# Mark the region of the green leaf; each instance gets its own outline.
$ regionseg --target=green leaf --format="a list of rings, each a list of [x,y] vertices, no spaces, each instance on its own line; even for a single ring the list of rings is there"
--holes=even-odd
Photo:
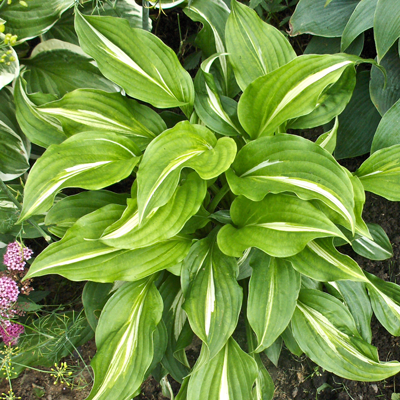
[[[312,360],[326,370],[347,379],[362,381],[375,381],[384,379],[399,372],[400,368],[400,362],[379,362],[376,348],[364,341],[357,330],[353,318],[350,313],[340,301],[326,293],[314,290],[301,290],[298,305],[292,320],[293,333],[300,347]]]
[[[203,126],[191,124],[184,120],[173,128],[166,131],[153,140],[146,150],[138,170],[138,199],[139,221],[143,221],[154,209],[162,206],[167,203],[174,193],[179,181],[181,170],[186,167],[194,169],[204,181],[215,178],[228,169],[236,155],[236,145],[233,139],[225,137],[217,140],[212,132]]]
[[[242,302],[242,290],[236,279],[238,269],[236,260],[221,253],[216,243],[215,232],[193,245],[183,264],[182,279],[182,287],[184,291],[185,301],[183,307],[187,314],[192,329],[197,336],[206,344],[209,351],[209,358],[212,359],[224,346],[236,327],[238,320]]]
[[[226,44],[229,55],[229,59],[233,67],[237,81],[243,92],[249,84],[259,77],[267,74],[284,65],[296,57],[295,53],[288,41],[280,31],[274,27],[262,21],[253,10],[235,0],[231,2],[232,11],[228,19],[226,26]]]
[[[268,359],[276,366],[274,367],[278,367],[279,359],[281,354],[283,342],[282,338],[279,336],[272,344],[272,345],[265,349],[264,352]]]
[[[233,164],[226,174],[229,185],[234,194],[243,195],[254,201],[259,201],[268,193],[278,193],[288,191],[293,192],[303,200],[318,199],[342,216],[350,230],[354,231],[355,227],[354,202],[354,196],[352,184],[346,173],[329,153],[316,144],[301,137],[286,134],[269,137],[263,137],[249,143],[240,150]]]
[[[326,7],[326,0],[300,0],[293,15],[290,20],[290,35],[294,36],[306,33],[327,37],[341,37],[343,32],[348,21],[359,2],[358,0],[336,0]]]
[[[151,104],[157,108],[183,107],[186,115],[189,115],[194,101],[194,91],[191,77],[181,66],[175,53],[154,35],[142,29],[130,28],[128,21],[113,17],[83,16],[76,8],[75,27],[82,49],[96,60],[100,70],[106,77],[123,88],[128,95]]]
[[[103,77],[98,68],[93,65],[91,59],[86,56],[76,53],[67,49],[59,49],[55,48],[42,51],[36,54],[32,57],[22,61],[28,70],[24,74],[24,78],[27,82],[27,92],[31,93],[40,92],[53,94],[58,97],[62,97],[67,93],[81,87],[104,90],[113,92],[117,89],[114,84]]]
[[[366,191],[372,192],[392,201],[400,201],[400,156],[400,144],[379,150],[372,154],[360,167],[354,174],[359,177]]]
[[[377,224],[369,223],[368,228],[371,234],[372,239],[363,236],[354,240],[352,244],[354,251],[362,256],[371,260],[385,260],[393,256],[393,249],[389,239],[381,226]]]
[[[318,36],[312,36],[312,37],[303,53],[306,54],[333,54],[341,52],[340,48],[341,44],[341,38],[339,37],[330,38]],[[349,46],[346,51],[347,54],[352,54],[360,56],[364,46],[364,34],[361,34]]]
[[[79,89],[65,95],[61,100],[45,104],[36,109],[42,115],[57,118],[61,123],[65,134],[69,136],[81,132],[93,130],[108,131],[125,135],[131,138],[140,149],[144,149],[150,141],[166,129],[166,125],[160,116],[156,112],[141,104],[118,93],[108,93],[103,91],[87,89]]]
[[[159,208],[140,223],[139,222],[139,212],[136,198],[128,200],[128,207],[124,212],[120,220],[106,229],[101,237],[101,241],[107,245],[113,247],[132,250],[149,246],[168,239],[178,234],[190,218],[198,212],[207,192],[207,187],[206,182],[199,177],[196,172],[192,172],[178,189],[168,203]]]
[[[96,210],[109,204],[114,204],[125,205],[128,195],[124,194],[119,194],[104,190],[92,191],[82,192],[72,196],[69,196],[59,201],[50,209],[45,218],[45,224],[51,232],[57,236],[62,237],[71,226],[80,218]]]
[[[294,337],[292,332],[291,325],[288,325],[288,326],[285,330],[281,335],[285,345],[290,352],[295,355],[299,357],[303,354],[303,352],[298,345],[298,344]]]
[[[191,376],[189,382],[187,398],[191,400],[198,400],[202,399],[213,400],[221,400],[225,399],[236,400],[246,400],[251,399],[252,387],[258,375],[258,370],[256,362],[240,348],[233,338],[230,338],[226,344],[215,357],[207,363],[196,370]]]
[[[378,0],[363,0],[358,3],[355,9],[347,23],[342,35],[341,44],[341,50],[345,51],[350,45],[360,34],[369,29],[373,27],[375,10],[378,2]]]
[[[59,145],[51,145],[35,164],[30,173],[26,183],[23,207],[19,221],[23,221],[33,215],[47,211],[53,203],[56,194],[65,187],[79,187],[90,190],[98,190],[120,181],[129,175],[140,159],[140,152],[133,142],[121,135],[101,132],[85,132],[73,136]]]
[[[332,155],[336,147],[337,141],[337,134],[339,126],[339,119],[337,116],[335,119],[334,126],[330,130],[319,136],[315,143],[319,145],[326,150]]]
[[[302,274],[307,276],[315,280],[323,282],[342,280],[367,281],[360,267],[352,258],[337,251],[332,242],[330,237],[325,239],[317,239],[308,243],[304,250],[288,259],[296,270]]]
[[[249,293],[248,300],[247,317],[252,328],[257,335],[258,344],[254,350],[256,352],[260,352],[271,346],[288,325],[295,309],[301,281],[299,272],[295,271],[290,263],[282,259],[272,258],[259,250],[252,258],[250,264],[253,270],[249,285]]]
[[[163,305],[161,297],[153,283],[152,278],[132,283],[127,283],[118,290],[110,299],[105,306],[101,314],[96,332],[96,345],[98,350],[91,364],[95,374],[94,384],[88,400],[117,398],[123,400],[131,399],[137,392],[153,359],[154,348],[153,343],[153,334],[161,318]]]
[[[19,74],[20,66],[18,56],[14,49],[10,46],[4,46],[0,51],[0,90],[7,85],[13,81]],[[0,33],[0,41],[4,42],[3,41],[6,36]],[[11,57],[13,57],[13,61],[11,61]],[[10,54],[7,53],[10,52]]]
[[[340,159],[354,157],[368,153],[377,127],[380,120],[380,116],[370,99],[369,90],[369,81],[370,77],[368,71],[363,71],[357,74],[357,81],[353,96],[348,105],[339,118],[339,125],[337,143],[335,151],[335,158]]]
[[[375,13],[373,26],[374,28],[374,36],[378,57],[378,62],[380,62],[393,44],[400,36],[400,10],[398,2],[395,0],[378,0]]]
[[[366,272],[364,273],[369,280],[367,287],[371,302],[372,307],[375,314],[380,323],[384,326],[386,330],[395,336],[400,336],[400,286],[394,283],[384,281],[373,275]]]
[[[113,282],[117,280],[136,281],[159,271],[179,264],[185,257],[190,248],[191,240],[185,237],[179,237],[151,246],[136,250],[123,250],[110,247],[97,240],[106,227],[115,222],[122,214],[124,207],[119,205],[109,205],[83,217],[76,222],[73,227],[69,229],[61,241],[52,244],[43,251],[33,262],[26,277],[42,276],[48,274],[55,273],[75,281],[89,280],[97,282]]]
[[[311,113],[317,106],[320,97],[327,87],[337,82],[347,68],[354,68],[354,64],[360,61],[358,57],[349,55],[340,54],[336,55],[307,55],[298,57],[287,64],[268,74],[257,79],[247,87],[239,101],[238,108],[239,121],[252,139],[273,134],[280,125],[288,120],[293,119]]]
[[[108,301],[113,284],[111,283],[98,283],[89,281],[85,285],[84,289],[82,293],[82,301],[84,308],[86,317],[93,331],[96,331],[100,314],[107,301]]]
[[[79,46],[79,41],[74,28],[74,21],[73,8],[63,13],[61,17],[47,32],[42,35],[44,41],[48,41],[52,39],[55,39],[74,44]]]
[[[312,240],[319,237],[343,236],[336,226],[320,211],[309,202],[300,199],[294,196],[281,194],[269,194],[262,201],[254,202],[249,200],[242,196],[237,197],[233,202],[231,208],[231,215],[234,225],[225,225],[218,234],[218,245],[225,254],[235,257],[240,257],[245,249],[251,247],[256,247],[268,254],[275,257],[288,257],[298,253]]]
[[[7,32],[11,32],[13,35],[17,35],[19,41],[26,40],[36,37],[44,33],[52,27],[56,21],[60,18],[61,14],[74,4],[74,0],[53,0],[49,2],[45,0],[29,0],[28,7],[23,6],[17,1],[10,2],[11,4],[6,3],[2,4],[1,16],[7,21]]]

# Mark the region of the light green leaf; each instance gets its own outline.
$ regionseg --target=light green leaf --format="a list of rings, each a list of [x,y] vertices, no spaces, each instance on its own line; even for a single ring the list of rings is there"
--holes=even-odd
[[[254,201],[259,201],[268,193],[276,193],[291,191],[304,200],[317,199],[323,202],[329,207],[341,215],[345,221],[346,225],[353,232],[355,228],[354,201],[353,187],[350,180],[346,173],[329,153],[316,144],[300,137],[292,135],[278,135],[271,137],[263,137],[249,143],[240,150],[232,166],[226,174],[229,185],[234,194],[243,195]]]
[[[175,7],[185,2],[187,0],[157,0],[155,1],[149,1],[149,3],[158,8],[165,9],[167,9]]]
[[[260,352],[271,346],[288,325],[295,309],[301,282],[300,275],[287,260],[270,257],[259,250],[252,258],[250,264],[253,270],[249,285],[249,293],[248,300],[247,317],[252,328],[257,335],[258,344],[254,350],[256,352]]]
[[[161,318],[163,305],[161,297],[153,283],[153,279],[149,278],[138,282],[128,283],[121,287],[110,299],[105,306],[101,314],[96,332],[96,345],[98,349],[96,355],[91,363],[95,376],[94,386],[87,400],[104,400],[114,398],[125,400],[131,399],[137,392],[153,359],[154,348],[153,343],[153,335]]]
[[[325,239],[317,239],[308,243],[303,251],[289,258],[288,259],[296,270],[302,274],[307,276],[315,280],[323,282],[342,280],[367,281],[360,267],[352,258],[337,251],[332,242],[331,238]]]
[[[150,141],[166,129],[166,125],[160,116],[156,112],[141,104],[118,93],[108,93],[103,91],[86,89],[79,89],[65,95],[61,100],[48,103],[36,109],[42,116],[51,116],[58,119],[61,123],[65,134],[69,136],[81,132],[93,130],[109,131],[126,135],[130,137],[140,149],[144,149]]]
[[[355,56],[340,54],[336,55],[307,55],[298,57],[287,64],[268,74],[257,79],[247,87],[239,101],[238,110],[239,121],[252,139],[262,136],[272,135],[281,124],[287,121],[310,113],[317,107],[320,96],[327,87],[337,82],[347,68],[353,68],[361,59]]]
[[[400,144],[379,150],[372,154],[360,167],[354,174],[359,177],[366,191],[372,192],[392,201],[400,201],[400,196]]]
[[[244,91],[249,84],[259,77],[267,74],[287,63],[297,56],[288,41],[280,31],[274,27],[264,22],[257,16],[256,12],[235,0],[231,2],[232,11],[228,19],[226,26],[226,44],[229,55],[229,59],[233,67],[240,88]]]
[[[393,44],[400,36],[400,10],[398,0],[378,0],[374,17],[374,21],[373,25],[374,29],[374,36],[378,57],[378,62],[380,62]]]
[[[350,45],[360,34],[369,29],[373,27],[375,10],[378,2],[378,0],[363,0],[358,3],[355,9],[347,23],[342,35],[341,44],[341,50],[345,51]]]
[[[256,247],[268,254],[275,257],[288,257],[298,253],[303,250],[307,243],[316,238],[336,236],[345,238],[339,230],[326,216],[309,202],[300,199],[294,196],[281,194],[269,194],[262,201],[254,202],[249,200],[242,196],[237,197],[233,202],[231,208],[231,215],[234,225],[225,225],[218,234],[218,245],[225,254],[235,257],[240,257],[244,251],[250,247]]]
[[[24,65],[28,68],[24,74],[24,78],[27,82],[27,92],[30,93],[40,92],[53,94],[58,97],[62,97],[67,93],[81,87],[104,90],[114,93],[117,89],[113,83],[104,78],[97,67],[92,64],[92,60],[86,56],[74,52],[69,49],[47,49],[36,54],[32,57],[23,61]]]
[[[153,210],[166,204],[172,196],[178,184],[181,171],[185,167],[194,169],[204,181],[218,176],[229,168],[236,155],[236,145],[233,139],[225,137],[217,140],[212,132],[203,126],[191,124],[184,120],[173,128],[166,131],[153,140],[146,150],[138,171],[138,199],[139,221],[143,221]]]
[[[233,338],[230,338],[226,344],[215,357],[207,363],[196,370],[191,376],[189,382],[187,398],[191,400],[223,400],[227,399],[232,400],[249,400],[252,396],[252,387],[258,375],[258,370],[256,362],[240,348]]]
[[[7,22],[7,33],[9,32],[18,36],[18,41],[27,40],[36,37],[44,33],[51,28],[60,17],[62,13],[72,6],[74,4],[74,0],[53,0],[49,2],[45,0],[29,0],[28,7],[23,6],[17,1],[13,1],[9,4],[5,2],[2,5],[1,15]]]
[[[333,153],[336,147],[337,139],[337,133],[339,126],[339,120],[337,116],[335,119],[334,126],[330,130],[319,136],[315,143],[319,145],[326,150],[331,154]]]
[[[113,17],[83,16],[76,8],[75,26],[82,49],[96,60],[100,70],[106,77],[123,88],[128,95],[151,104],[157,108],[183,107],[186,115],[190,115],[194,99],[194,93],[193,84],[190,76],[181,66],[175,53],[154,35],[142,29],[130,28],[128,21]]]
[[[140,223],[139,222],[139,212],[136,198],[128,199],[128,206],[124,212],[120,220],[106,229],[101,237],[101,241],[109,246],[121,249],[128,249],[132,250],[149,246],[168,239],[178,234],[190,218],[197,213],[202,203],[207,192],[207,184],[193,171],[177,190],[167,204],[159,208]]]
[[[221,253],[216,243],[215,231],[206,238],[193,245],[183,264],[182,279],[182,287],[184,291],[185,301],[183,307],[187,314],[192,329],[197,336],[206,344],[209,351],[209,359],[213,358],[224,346],[236,327],[238,321],[242,300],[242,290],[236,279],[238,270],[236,260]]]
[[[41,276],[54,273],[75,281],[89,280],[97,282],[113,282],[117,280],[136,281],[164,269],[174,266],[183,260],[190,248],[191,242],[190,238],[179,237],[144,248],[136,250],[123,250],[110,247],[97,240],[106,227],[115,222],[122,214],[124,207],[119,205],[109,205],[79,219],[67,232],[61,241],[52,244],[39,255],[32,264],[26,277]]]
[[[121,135],[102,132],[84,132],[73,136],[59,145],[51,145],[35,164],[30,173],[26,183],[23,207],[19,221],[23,221],[33,215],[47,211],[52,205],[56,194],[65,187],[79,187],[90,190],[98,190],[120,181],[128,176],[140,160],[140,151],[132,141]]]
[[[293,15],[290,20],[290,35],[295,36],[305,33],[309,33],[313,35],[328,37],[340,37],[348,21],[360,0],[336,0],[326,7],[326,0],[300,0]]]
[[[0,51],[0,90],[5,86],[12,82],[19,74],[20,66],[18,56],[14,49],[10,46],[6,46],[8,47],[3,47]],[[3,41],[5,36],[0,33],[0,41]]]
[[[369,223],[368,227],[372,237],[372,239],[362,236],[356,239],[352,242],[352,246],[355,252],[366,258],[373,260],[385,260],[393,256],[393,250],[390,241],[385,232],[381,226],[377,224]]]
[[[371,302],[372,307],[375,314],[380,323],[384,326],[386,330],[395,336],[400,336],[400,286],[394,283],[384,281],[373,275],[366,272],[364,273],[369,280],[367,287]]]
[[[400,371],[400,362],[379,362],[376,348],[364,341],[357,330],[353,318],[350,313],[340,301],[326,293],[314,290],[301,290],[298,305],[292,320],[293,333],[300,347],[311,359],[323,368],[347,379],[362,381],[375,381],[384,379],[395,374]]]
[[[252,394],[253,395],[252,400],[272,400],[274,393],[274,383],[271,377],[261,360],[258,362],[256,359],[258,367],[258,374]]]

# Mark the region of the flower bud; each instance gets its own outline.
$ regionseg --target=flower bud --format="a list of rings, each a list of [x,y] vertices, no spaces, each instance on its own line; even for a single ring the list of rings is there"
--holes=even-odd
[[[5,25],[4,24],[0,24],[0,33],[3,33],[5,30]]]

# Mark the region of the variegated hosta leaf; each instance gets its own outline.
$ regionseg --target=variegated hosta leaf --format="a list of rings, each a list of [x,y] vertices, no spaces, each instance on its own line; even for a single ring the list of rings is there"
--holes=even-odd
[[[332,156],[318,145],[301,137],[292,135],[279,135],[277,136],[260,138],[249,143],[240,150],[232,166],[226,173],[228,182],[234,194],[243,195],[255,201],[259,201],[268,193],[276,193],[291,191],[304,200],[319,199],[342,216],[346,222],[346,227],[354,232],[355,228],[354,201],[354,196],[352,184],[346,173]]]
[[[188,316],[191,327],[194,332],[208,347],[210,359],[214,357],[224,346],[236,327],[242,302],[242,290],[236,279],[238,270],[236,260],[221,253],[216,243],[215,231],[206,238],[194,244],[183,264],[182,277],[182,287],[184,291],[185,301],[183,307]]]
[[[215,59],[225,57],[225,54],[217,54],[212,56],[203,62],[200,69],[197,74],[195,80],[195,88],[196,92],[195,103],[195,108],[196,112],[204,123],[211,129],[223,135],[233,136],[243,132],[240,126],[237,116],[237,102],[231,98],[223,96],[219,92],[215,83],[213,75],[210,72],[211,66]]]
[[[290,119],[296,118],[310,113],[317,107],[320,96],[327,87],[337,82],[347,68],[353,68],[361,59],[355,56],[339,54],[335,55],[306,55],[295,58],[294,60],[270,73],[257,79],[248,86],[239,101],[238,110],[239,121],[252,139],[273,134],[281,124]]]
[[[153,283],[154,277],[123,285],[109,300],[102,311],[96,331],[96,345],[98,350],[91,364],[95,374],[94,386],[87,400],[102,400],[111,399],[130,400],[138,391],[148,369],[153,359],[154,348],[153,343],[153,335],[161,319],[163,306],[161,297]]]
[[[187,399],[194,400],[247,400],[252,398],[252,387],[258,375],[258,370],[257,365],[253,358],[242,350],[232,337],[231,337],[215,357],[200,367],[190,376],[188,390]]]
[[[143,221],[151,212],[167,203],[172,196],[178,184],[181,170],[186,167],[194,169],[204,180],[215,178],[228,169],[236,155],[236,145],[233,139],[225,137],[217,140],[212,132],[203,126],[190,124],[186,121],[178,123],[175,127],[164,132],[151,142],[146,150],[137,175],[138,179],[138,199],[139,221]]]
[[[140,149],[144,149],[148,144],[153,139],[167,128],[164,121],[156,112],[145,106],[118,93],[108,93],[103,91],[87,89],[78,89],[67,94],[60,100],[45,104],[37,108],[37,112],[43,115],[53,116],[61,122],[65,134],[69,136],[81,132],[93,130],[109,131],[126,135],[130,137]]]
[[[369,223],[368,227],[373,239],[363,236],[356,239],[352,242],[352,246],[355,252],[361,255],[366,258],[373,260],[385,260],[393,256],[393,249],[389,239],[381,226],[377,224]]]
[[[164,305],[163,314],[163,318],[168,334],[168,345],[162,361],[162,365],[175,380],[182,382],[184,377],[189,374],[190,368],[182,343],[183,336],[188,336],[188,342],[184,345],[190,345],[193,334],[187,335],[188,327],[188,322],[187,315],[182,306],[184,298],[179,279],[180,278],[170,275],[160,288],[160,293],[163,299]]]
[[[158,8],[165,9],[167,9],[175,7],[185,2],[187,0],[157,0],[155,1],[149,1],[149,3]]]
[[[260,352],[271,346],[288,325],[295,309],[301,282],[300,275],[292,266],[288,261],[281,259],[271,257],[260,251],[258,251],[256,256],[252,257],[250,264],[253,270],[249,285],[249,293],[248,300],[247,317],[252,328],[256,334],[259,343],[253,351]]]
[[[136,197],[128,200],[128,206],[120,220],[106,229],[101,237],[101,241],[107,245],[122,249],[136,249],[146,247],[168,239],[178,234],[190,218],[197,213],[207,193],[207,183],[199,177],[197,173],[192,172],[177,190],[168,203],[159,208],[140,223],[139,220],[139,214]]]
[[[372,154],[360,167],[354,174],[359,177],[366,191],[372,192],[392,201],[400,201],[400,144],[379,150]]]
[[[400,336],[400,286],[394,283],[384,281],[373,275],[368,273],[364,273],[369,280],[367,287],[371,301],[372,307],[375,314],[380,323],[394,336]]]
[[[18,76],[20,67],[18,56],[14,49],[10,46],[4,47],[0,50],[0,61],[1,59],[0,68],[0,90],[14,80]],[[0,41],[3,41],[5,36],[4,34],[0,33]]]
[[[52,144],[58,144],[68,138],[63,131],[60,122],[53,117],[41,114],[37,111],[35,103],[30,98],[26,90],[26,82],[21,75],[16,81],[14,89],[14,93],[16,109],[16,116],[21,129],[31,142],[40,146],[46,148]]]
[[[35,214],[39,214],[48,210],[51,206],[56,194],[64,187],[78,187],[90,190],[98,190],[120,181],[129,175],[140,159],[140,151],[131,140],[121,135],[102,132],[85,132],[73,136],[59,145],[51,145],[35,164],[30,173],[25,188],[24,201],[20,221],[24,220]]]
[[[102,190],[97,191],[85,191],[72,196],[69,196],[59,201],[50,209],[45,218],[45,224],[50,232],[59,237],[63,236],[69,228],[71,228],[78,219],[96,210],[109,204],[113,204],[126,205],[128,194],[118,194],[110,191]]]
[[[252,400],[272,400],[274,393],[274,383],[269,373],[263,364],[259,356],[256,360],[258,367],[258,375],[255,382],[255,385],[252,392]]]
[[[144,248],[136,250],[123,250],[110,247],[97,240],[106,227],[118,220],[125,208],[120,205],[109,205],[80,218],[67,232],[61,241],[51,244],[33,262],[26,277],[42,276],[48,274],[58,274],[75,281],[89,280],[99,282],[113,282],[117,280],[136,281],[164,269],[174,266],[182,261],[190,249],[192,239],[184,237],[178,237]]]
[[[318,138],[315,143],[319,145],[326,150],[332,155],[335,149],[337,140],[337,134],[339,126],[339,120],[337,116],[335,119],[334,125],[331,129],[320,136]]]
[[[44,33],[51,28],[60,17],[62,13],[74,4],[74,0],[53,0],[49,2],[45,0],[29,0],[27,8],[18,1],[12,1],[2,4],[1,16],[7,21],[7,31],[18,36],[18,40],[28,40]]]
[[[238,84],[243,92],[249,84],[259,77],[263,76],[284,65],[295,58],[296,54],[288,41],[280,31],[274,27],[262,21],[258,16],[255,11],[234,0],[231,3],[232,11],[228,19],[226,27],[226,44],[229,55],[229,59],[232,64]]]
[[[94,16],[83,16],[76,8],[75,13],[75,27],[82,49],[96,60],[100,70],[106,77],[123,88],[128,95],[151,104],[157,108],[182,107],[186,115],[190,115],[194,100],[194,93],[193,84],[190,76],[181,66],[175,53],[154,35],[142,29],[131,28],[128,22],[119,18]]]
[[[363,340],[356,328],[353,318],[350,313],[340,301],[326,293],[316,290],[301,290],[298,305],[293,316],[292,325],[294,335],[300,347],[311,359],[323,368],[347,379],[362,381],[375,381],[384,379],[395,374],[400,371],[400,362],[379,362],[376,348]]]
[[[281,194],[269,194],[262,201],[254,202],[242,196],[237,197],[233,202],[231,208],[231,217],[234,225],[226,225],[218,232],[218,246],[225,254],[235,257],[241,257],[244,250],[250,247],[255,247],[274,257],[288,257],[298,253],[303,250],[307,243],[316,238],[336,236],[346,239],[337,227],[320,211],[309,202],[300,199],[294,196]]]
[[[331,238],[317,239],[309,242],[304,249],[304,250],[288,259],[296,270],[300,273],[318,281],[324,282],[340,280],[367,281],[360,267],[352,258],[337,251],[332,242]]]

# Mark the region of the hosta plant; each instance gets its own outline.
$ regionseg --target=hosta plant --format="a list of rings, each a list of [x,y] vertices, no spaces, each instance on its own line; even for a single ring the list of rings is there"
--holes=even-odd
[[[30,141],[46,149],[28,174],[19,223],[45,214],[44,225],[60,240],[48,246],[32,263],[27,278],[57,273],[73,281],[88,281],[82,296],[86,314],[96,338],[97,353],[92,362],[96,380],[88,400],[130,399],[139,393],[142,381],[151,374],[168,386],[168,374],[182,384],[177,399],[272,399],[274,386],[259,354],[283,342],[295,355],[304,353],[323,368],[351,380],[378,381],[400,372],[400,362],[381,362],[371,340],[370,320],[373,313],[391,334],[400,336],[400,287],[364,272],[354,260],[336,249],[347,242],[371,259],[390,258],[391,246],[383,230],[377,225],[367,225],[362,218],[366,189],[394,201],[400,200],[399,162],[400,144],[383,145],[353,174],[339,165],[332,155],[335,146],[339,115],[346,107],[355,86],[356,66],[373,61],[346,54],[297,56],[286,38],[276,29],[260,20],[254,11],[235,0],[228,2],[220,0],[194,0],[184,11],[191,18],[204,24],[196,42],[205,58],[194,80],[181,66],[174,52],[150,32],[131,27],[125,19],[108,16],[87,16],[75,7],[75,30],[85,57],[93,58],[106,83],[111,81],[121,92],[86,87],[49,94],[50,80],[34,91],[36,62],[32,62],[15,82],[14,93],[18,123]],[[333,128],[314,142],[289,132],[319,126],[334,120]],[[196,364],[190,366],[185,351],[195,335],[203,342]],[[235,341],[238,323],[245,325],[246,340]],[[59,192],[70,187],[85,189],[74,195],[60,197]],[[53,88],[61,87],[64,82],[54,82]]]

